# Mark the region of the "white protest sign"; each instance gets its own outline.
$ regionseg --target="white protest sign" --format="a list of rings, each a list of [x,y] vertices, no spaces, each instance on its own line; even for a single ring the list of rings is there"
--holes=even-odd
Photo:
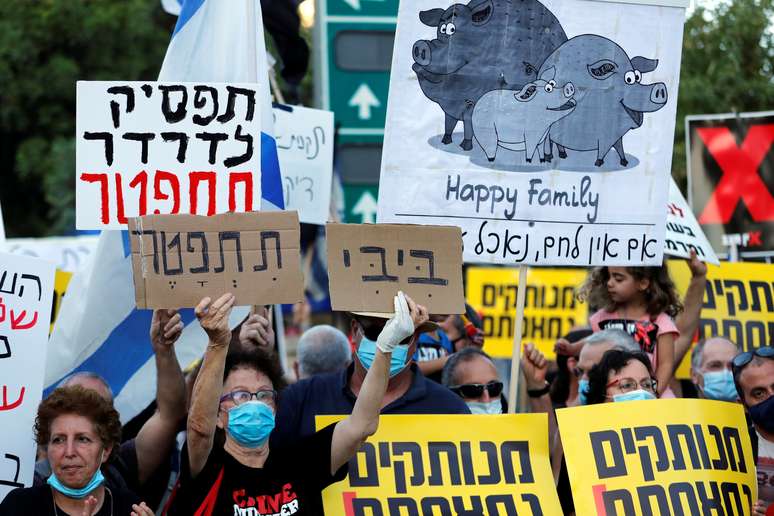
[[[392,66],[379,193],[378,222],[460,225],[463,229],[465,261],[546,265],[661,265],[666,218],[662,208],[667,203],[680,66],[684,10],[680,1],[616,2],[573,0],[520,1],[472,0],[465,6],[448,0],[419,0],[400,3]]]
[[[332,112],[295,106],[278,105],[273,108],[275,137],[283,182],[285,210],[298,210],[300,222],[321,225],[326,223],[329,219],[333,162],[333,148],[334,120]]]
[[[2,389],[2,401],[0,405],[0,426],[3,438],[0,448],[0,501],[15,487],[31,486],[33,477],[37,446],[31,437],[33,425],[43,389],[46,352],[54,286],[54,267],[52,263],[27,257],[2,253],[0,257],[0,369],[0,385]]]
[[[77,86],[76,144],[76,228],[81,229],[125,229],[127,218],[149,214],[174,214],[178,213],[208,215],[230,211],[251,211],[260,207],[261,90],[258,84],[127,82],[96,82],[78,81]]]
[[[54,263],[58,270],[74,273],[84,269],[95,252],[99,237],[95,235],[83,235],[85,236],[63,237],[28,238],[14,238],[6,240],[6,250],[10,253],[43,259]]]
[[[716,255],[688,204],[673,178],[670,183],[669,200],[667,207],[667,218],[664,253],[674,256],[688,258],[691,250],[695,250],[698,258],[703,261],[719,265],[720,263]]]

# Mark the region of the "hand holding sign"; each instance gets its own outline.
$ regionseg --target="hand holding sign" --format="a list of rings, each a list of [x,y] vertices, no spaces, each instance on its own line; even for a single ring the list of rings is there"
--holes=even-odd
[[[376,345],[383,353],[391,353],[397,345],[414,333],[416,327],[429,319],[425,308],[416,304],[413,300],[399,291],[394,300],[395,311],[393,317],[388,320],[378,337]]]
[[[231,338],[231,332],[229,328],[229,315],[236,299],[233,294],[227,293],[220,297],[213,303],[209,297],[204,298],[195,309],[196,316],[201,326],[207,334],[211,343],[217,346],[228,346]]]

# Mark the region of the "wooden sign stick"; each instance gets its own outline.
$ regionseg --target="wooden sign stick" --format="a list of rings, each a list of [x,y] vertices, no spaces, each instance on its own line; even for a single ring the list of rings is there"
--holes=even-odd
[[[515,330],[512,354],[509,386],[508,413],[514,414],[516,410],[518,387],[520,379],[520,362],[522,339],[522,333],[527,282],[527,273],[528,267],[525,265],[520,265],[517,289],[517,302],[515,324]]]

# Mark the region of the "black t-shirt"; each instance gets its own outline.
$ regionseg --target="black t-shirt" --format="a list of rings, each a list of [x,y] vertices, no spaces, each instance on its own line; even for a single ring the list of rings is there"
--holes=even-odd
[[[48,515],[71,516],[60,508],[55,511],[52,489],[49,485],[39,485],[28,488],[19,488],[9,492],[0,505],[0,516],[17,516]],[[132,493],[126,490],[107,488],[104,503],[95,516],[127,516],[131,514],[133,504],[139,504],[141,500]]]
[[[263,516],[293,516],[323,515],[320,492],[329,485],[344,478],[348,469],[346,464],[332,476],[330,472],[331,443],[335,424],[331,424],[308,438],[301,439],[292,447],[271,449],[263,468],[253,468],[241,464],[220,446],[214,446],[202,471],[194,479],[190,476],[187,447],[184,447],[179,484],[168,510],[167,515],[236,516],[259,514]]]

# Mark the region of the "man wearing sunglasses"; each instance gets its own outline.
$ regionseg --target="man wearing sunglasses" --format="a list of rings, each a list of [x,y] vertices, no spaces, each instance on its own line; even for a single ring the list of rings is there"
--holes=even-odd
[[[738,394],[752,421],[754,430],[751,435],[757,468],[759,502],[754,507],[753,514],[762,516],[774,513],[774,452],[774,346],[765,346],[738,354],[732,361],[733,376]]]

